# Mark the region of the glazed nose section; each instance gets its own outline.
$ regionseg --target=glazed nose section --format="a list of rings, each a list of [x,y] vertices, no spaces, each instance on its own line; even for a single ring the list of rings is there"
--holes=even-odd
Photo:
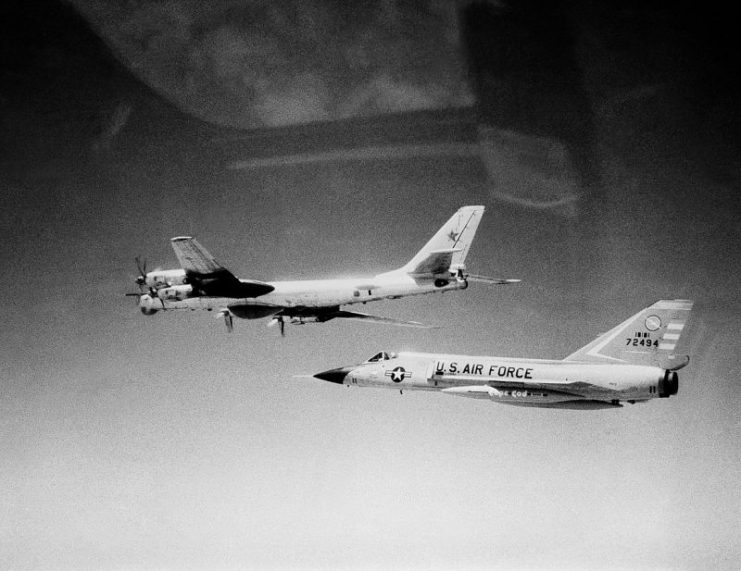
[[[332,369],[322,372],[315,374],[314,377],[323,380],[339,384],[343,384],[345,377],[356,367],[342,367],[340,368]]]

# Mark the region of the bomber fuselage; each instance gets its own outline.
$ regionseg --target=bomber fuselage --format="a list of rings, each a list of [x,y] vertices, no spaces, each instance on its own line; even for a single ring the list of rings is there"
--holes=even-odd
[[[142,296],[140,306],[154,311],[163,309],[172,310],[219,310],[229,307],[257,308],[274,307],[276,311],[286,308],[327,308],[409,296],[463,289],[467,287],[465,280],[457,280],[451,277],[434,279],[415,279],[406,274],[393,274],[389,273],[370,278],[284,281],[266,282],[275,289],[266,294],[249,298],[234,298],[194,295],[189,285],[174,283],[156,290],[156,297],[149,295]]]

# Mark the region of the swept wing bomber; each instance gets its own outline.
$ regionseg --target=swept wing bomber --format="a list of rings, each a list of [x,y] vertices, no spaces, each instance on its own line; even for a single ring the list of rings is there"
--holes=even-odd
[[[126,294],[138,297],[138,305],[143,314],[152,315],[161,311],[184,310],[200,310],[215,311],[224,318],[228,331],[233,329],[233,317],[248,319],[271,318],[269,325],[278,324],[283,335],[285,322],[297,324],[327,321],[340,318],[412,327],[427,327],[420,323],[344,310],[343,306],[408,296],[467,289],[469,281],[499,284],[515,283],[518,279],[498,279],[467,273],[465,261],[484,211],[484,206],[464,206],[457,211],[410,261],[401,268],[366,278],[277,281],[268,282],[238,278],[222,265],[194,238],[185,236],[172,238],[171,243],[180,264],[180,269],[148,271],[136,258],[140,274],[136,280],[141,292]]]

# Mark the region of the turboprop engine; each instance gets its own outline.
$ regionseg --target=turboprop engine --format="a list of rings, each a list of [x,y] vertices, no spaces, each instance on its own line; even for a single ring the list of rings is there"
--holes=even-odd
[[[178,285],[174,286],[161,288],[157,292],[157,296],[164,301],[181,301],[189,297],[193,290],[192,285]]]
[[[156,313],[161,307],[161,301],[155,299],[149,294],[144,294],[140,296],[138,304],[141,312],[145,315],[152,315]]]
[[[306,316],[292,316],[290,319],[290,323],[298,325],[302,325],[312,323],[320,323],[328,320],[322,316],[312,315]]]
[[[159,289],[164,287],[181,286],[187,282],[185,271],[181,269],[174,269],[172,270],[155,270],[143,276],[143,285],[149,288]]]

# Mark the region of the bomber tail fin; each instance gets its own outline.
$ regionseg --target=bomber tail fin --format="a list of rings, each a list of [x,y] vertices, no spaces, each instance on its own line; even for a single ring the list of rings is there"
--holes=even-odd
[[[693,305],[692,300],[662,300],[641,311],[564,359],[566,361],[593,362],[624,362],[630,364],[659,366],[666,369],[676,370],[687,364],[689,357],[675,354],[674,350],[684,329]]]
[[[437,232],[417,254],[404,266],[399,270],[414,275],[437,274],[464,268],[464,263],[484,211],[485,206],[464,206],[457,211]]]

